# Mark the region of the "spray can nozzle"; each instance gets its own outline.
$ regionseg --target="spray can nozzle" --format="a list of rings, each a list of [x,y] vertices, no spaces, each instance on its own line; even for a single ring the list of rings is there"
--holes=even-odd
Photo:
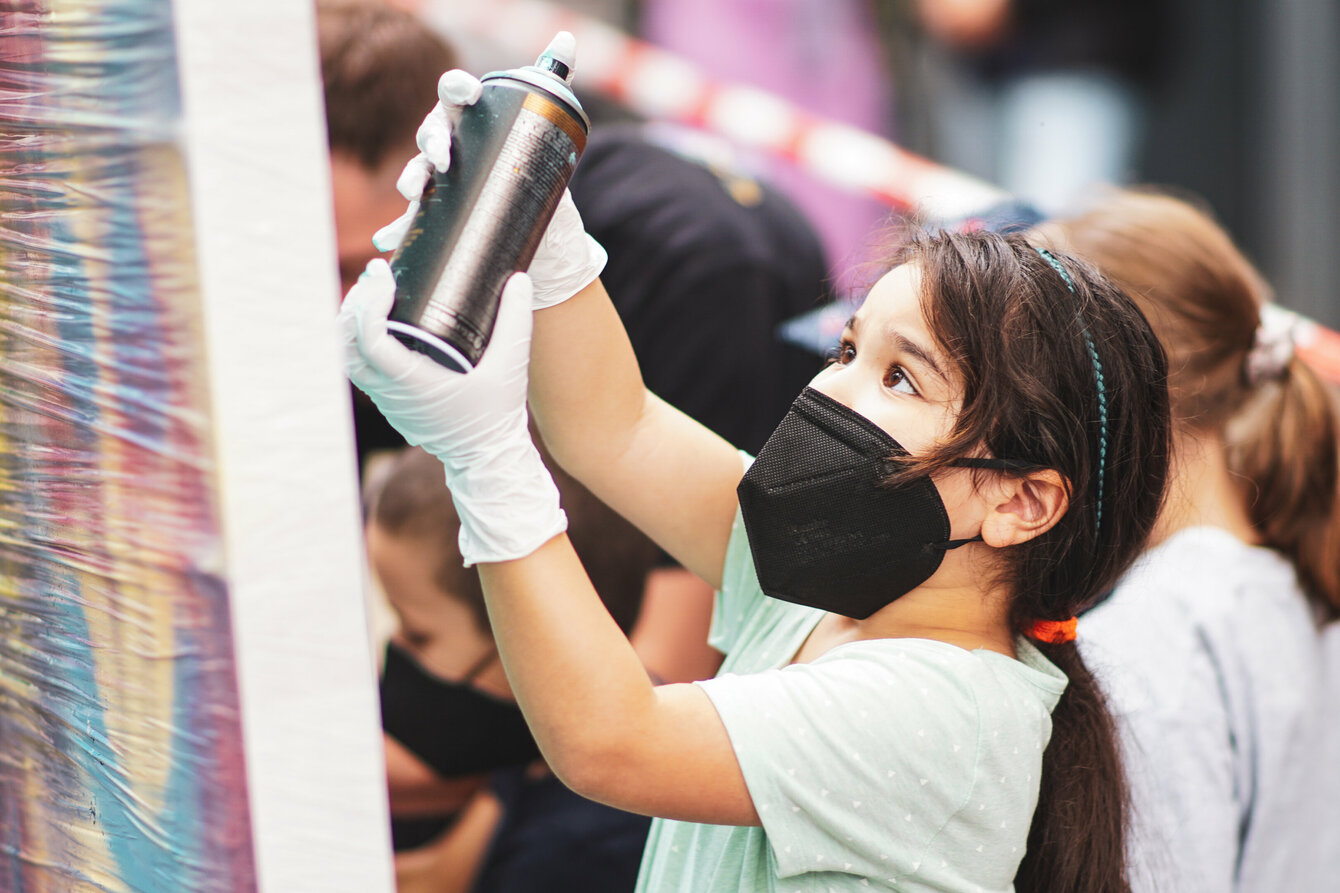
[[[576,42],[574,36],[569,31],[560,31],[537,60],[535,67],[558,78],[565,83],[571,82],[575,65]]]

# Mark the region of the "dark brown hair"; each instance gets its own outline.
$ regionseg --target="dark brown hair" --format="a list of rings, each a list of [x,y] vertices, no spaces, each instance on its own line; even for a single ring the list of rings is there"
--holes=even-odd
[[[328,140],[331,151],[350,154],[369,170],[379,167],[393,152],[398,157],[413,140],[420,123],[437,102],[436,85],[441,73],[458,65],[454,52],[414,15],[380,0],[317,0],[317,30],[327,118]]]
[[[1049,531],[1003,552],[1000,574],[1013,590],[1012,623],[1021,635],[1038,619],[1063,620],[1084,611],[1110,589],[1144,547],[1161,507],[1168,472],[1170,433],[1165,356],[1147,321],[1130,298],[1094,268],[1064,254],[1055,254],[1070,282],[1019,234],[912,234],[897,261],[915,263],[921,271],[923,310],[932,332],[964,379],[962,410],[948,442],[916,463],[918,474],[985,450],[1030,469],[1055,469],[1069,485],[1069,509]],[[1114,723],[1099,689],[1073,642],[1037,646],[1070,680],[1052,715],[1053,733],[1044,757],[1039,799],[1015,888],[1021,891],[1127,891],[1125,833],[1128,800]]]
[[[464,567],[457,540],[460,524],[447,487],[442,463],[421,449],[409,448],[390,460],[390,467],[378,476],[382,483],[370,499],[369,518],[389,535],[422,541],[439,551],[435,582],[443,592],[469,606],[481,632],[490,630],[482,589],[475,569]],[[563,507],[569,518],[568,536],[593,585],[615,622],[627,633],[637,620],[647,576],[660,553],[649,539],[544,456],[558,487]]]
[[[1265,281],[1208,212],[1189,201],[1149,189],[1116,191],[1098,200],[1086,212],[1048,227],[1072,250],[1091,259],[1126,289],[1144,310],[1168,350],[1174,424],[1181,429],[1224,440],[1231,474],[1241,483],[1241,496],[1262,542],[1284,554],[1296,568],[1301,583],[1315,602],[1333,615],[1340,607],[1340,426],[1332,395],[1313,370],[1299,359],[1290,360],[1276,377],[1254,382],[1245,372],[1264,304],[1272,298]]]

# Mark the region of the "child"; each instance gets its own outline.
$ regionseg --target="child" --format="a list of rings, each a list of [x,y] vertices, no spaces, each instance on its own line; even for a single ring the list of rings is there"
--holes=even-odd
[[[1109,193],[1079,215],[1044,228],[1051,240],[1093,260],[1136,298],[1169,352],[1175,452],[1169,497],[1155,532],[1155,544],[1105,603],[1081,618],[1082,647],[1121,716],[1134,801],[1133,884],[1142,891],[1330,890],[1338,864],[1324,867],[1314,857],[1337,849],[1321,842],[1316,814],[1305,807],[1316,793],[1327,795],[1317,773],[1332,757],[1318,750],[1312,725],[1321,714],[1321,655],[1316,619],[1340,609],[1340,425],[1328,391],[1310,369],[1293,357],[1288,324],[1265,312],[1270,290],[1226,234],[1208,215],[1182,199],[1149,191]]]
[[[646,833],[647,819],[587,801],[568,791],[535,761],[538,754],[498,660],[476,570],[464,567],[456,546],[459,525],[437,459],[416,448],[392,456],[371,497],[367,524],[368,559],[401,623],[390,643],[381,686],[383,725],[391,746],[400,745],[423,766],[416,777],[388,761],[393,813],[401,818],[397,855],[398,886],[407,889],[472,890],[472,893],[541,889],[582,893],[625,893],[632,886]],[[571,517],[576,547],[610,615],[621,628],[630,628],[637,616],[645,578],[657,556],[655,547],[581,487],[559,473],[564,507]],[[464,790],[459,817],[444,836],[446,810],[426,811],[426,795],[448,786]],[[437,840],[407,839],[412,847],[400,847],[405,834],[419,829],[403,821],[406,813],[424,815],[438,820],[422,822]],[[405,785],[431,770],[430,784]]]
[[[403,433],[442,459],[462,522],[461,553],[478,566],[505,671],[545,757],[562,780],[593,799],[656,817],[638,883],[641,890],[1125,890],[1123,784],[1110,718],[1073,642],[1073,617],[1113,584],[1145,542],[1161,500],[1169,447],[1165,363],[1147,323],[1124,294],[1080,261],[1038,252],[1020,237],[944,235],[913,240],[852,318],[835,361],[812,381],[747,472],[732,447],[650,395],[598,279],[601,257],[567,203],[561,205],[532,267],[543,308],[532,317],[532,281],[520,274],[508,283],[490,348],[470,375],[451,374],[387,336],[384,320],[395,290],[387,265],[375,261],[347,298],[340,317],[349,374]],[[525,433],[527,389],[536,420],[557,461],[684,564],[721,588],[711,635],[727,656],[721,676],[703,683],[651,687],[629,646],[601,609],[567,543],[554,489]],[[440,150],[454,115],[478,94],[478,81],[453,71],[439,85],[444,101],[425,124],[420,145]],[[440,155],[413,162],[404,181],[412,194],[426,165],[447,163]]]

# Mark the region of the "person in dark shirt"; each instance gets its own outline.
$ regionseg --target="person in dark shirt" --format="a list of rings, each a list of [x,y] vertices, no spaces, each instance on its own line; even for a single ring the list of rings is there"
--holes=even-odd
[[[1128,183],[1135,175],[1141,155],[1149,94],[1165,74],[1173,23],[1171,5],[1157,0],[917,0],[912,6],[926,51],[921,87],[911,101],[924,103],[934,136],[932,152],[939,160],[995,182],[1052,215],[1063,210],[1095,185]]]

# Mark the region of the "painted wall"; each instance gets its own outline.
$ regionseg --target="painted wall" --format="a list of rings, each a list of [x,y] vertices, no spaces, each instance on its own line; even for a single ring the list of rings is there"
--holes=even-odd
[[[339,373],[331,323],[337,294],[311,6],[303,0],[214,4],[201,0],[7,0],[0,10],[0,893],[99,891],[389,890],[391,886],[374,682],[364,623],[361,556],[346,385]],[[307,223],[286,252],[248,249],[262,232]],[[239,329],[311,346],[286,352],[236,333]],[[220,139],[220,131],[252,130],[250,139]],[[239,207],[217,197],[230,192],[249,202]]]

